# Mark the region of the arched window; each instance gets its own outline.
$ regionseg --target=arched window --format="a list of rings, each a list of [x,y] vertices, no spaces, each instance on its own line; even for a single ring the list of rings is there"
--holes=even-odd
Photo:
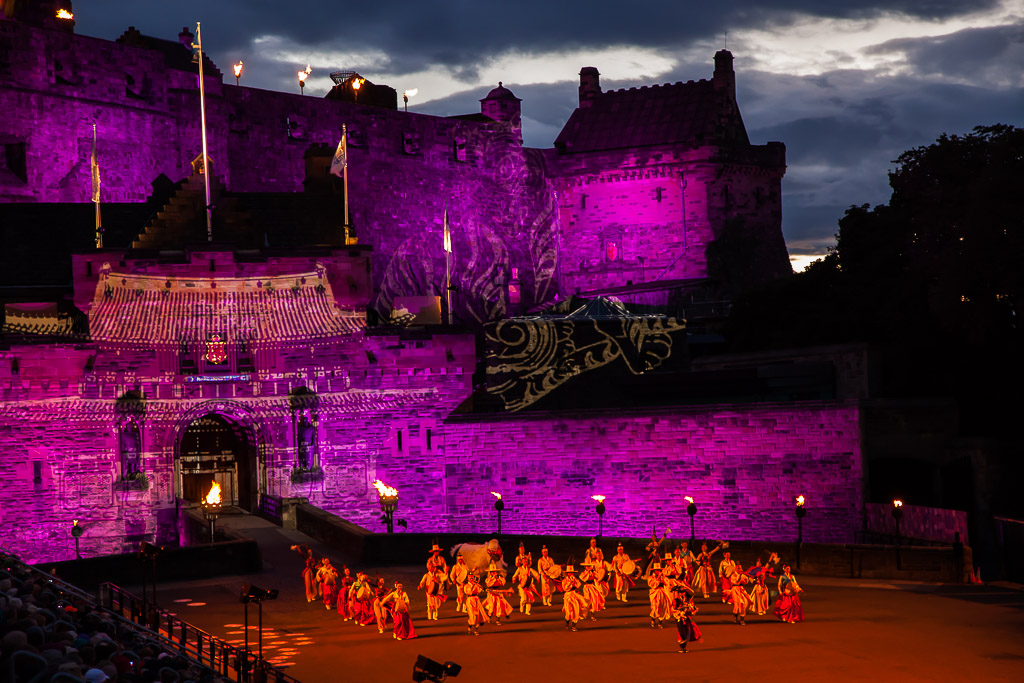
[[[143,460],[144,440],[145,400],[141,391],[128,391],[116,400],[115,407],[118,454],[119,479],[126,482],[141,481],[146,479]]]
[[[319,454],[319,445],[318,428],[319,424],[318,407],[319,399],[316,393],[305,387],[298,387],[289,392],[289,402],[292,416],[294,452],[293,471],[293,480],[299,475],[314,475],[322,472]]]

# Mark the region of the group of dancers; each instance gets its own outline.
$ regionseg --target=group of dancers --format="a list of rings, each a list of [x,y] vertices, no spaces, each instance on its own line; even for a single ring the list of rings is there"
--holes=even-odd
[[[782,563],[780,575],[775,575],[781,559],[774,553],[746,569],[731,557],[728,542],[721,542],[709,551],[706,542],[695,556],[684,540],[676,549],[661,556],[661,541],[655,535],[646,548],[646,567],[642,570],[620,543],[609,561],[592,538],[577,571],[573,559],[558,565],[543,545],[535,568],[533,557],[520,543],[511,578],[492,558],[485,570],[471,569],[461,552],[450,567],[436,542],[430,550],[424,573],[416,589],[425,591],[426,619],[436,621],[452,586],[455,590],[456,611],[467,616],[467,633],[478,636],[481,625],[492,623],[499,625],[514,612],[513,601],[518,600],[518,612],[528,616],[538,599],[542,606],[552,606],[554,597],[560,592],[566,630],[577,631],[582,620],[595,621],[613,592],[616,600],[627,603],[631,588],[646,582],[652,628],[660,628],[673,619],[677,625],[679,652],[687,652],[688,643],[704,640],[693,616],[700,611],[695,599],[719,593],[723,603],[731,605],[736,624],[746,625],[747,614],[766,615],[771,608],[771,586],[777,586],[778,598],[771,612],[782,621],[796,623],[803,620],[799,586],[788,564]],[[372,580],[364,571],[353,574],[346,565],[339,572],[326,557],[316,561],[309,546],[293,546],[304,558],[303,579],[308,603],[322,600],[327,610],[336,610],[343,619],[361,625],[375,625],[382,634],[390,621],[393,638],[403,640],[417,637],[410,613],[410,599],[400,580],[389,587],[379,576]],[[719,550],[723,553],[716,572],[711,560]]]

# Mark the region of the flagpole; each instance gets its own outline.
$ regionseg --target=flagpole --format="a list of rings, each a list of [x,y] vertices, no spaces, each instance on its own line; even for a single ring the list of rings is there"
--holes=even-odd
[[[95,242],[98,249],[103,248],[103,233],[101,217],[100,194],[100,182],[97,152],[96,123],[93,123],[93,140],[90,170],[91,175],[93,200],[95,207]]]
[[[446,267],[446,284],[445,288],[447,303],[447,324],[452,325],[452,304],[451,297],[450,264],[451,242],[448,218],[447,206],[445,202],[444,215],[444,244]]]
[[[207,141],[205,117],[205,96],[202,43],[201,38],[201,23],[197,21],[197,34],[198,46],[199,68],[199,81],[201,110],[202,155],[203,153],[202,166],[205,182],[205,199],[208,242],[213,242],[212,227],[212,214]]]
[[[343,122],[343,128],[342,145],[344,146],[345,162],[343,170],[344,202],[344,230],[345,244],[348,244],[350,232],[349,215],[349,206],[347,150],[347,126]]]

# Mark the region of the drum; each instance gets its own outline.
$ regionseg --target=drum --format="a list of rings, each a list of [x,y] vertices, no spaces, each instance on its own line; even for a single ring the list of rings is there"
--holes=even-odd
[[[607,574],[607,566],[605,562],[600,562],[593,568],[595,580],[598,582],[604,582],[606,578]]]
[[[631,560],[627,560],[622,563],[622,574],[625,576],[632,576],[637,569],[635,562]]]
[[[547,573],[550,578],[554,580],[560,579],[562,575],[562,566],[555,564],[551,568]]]

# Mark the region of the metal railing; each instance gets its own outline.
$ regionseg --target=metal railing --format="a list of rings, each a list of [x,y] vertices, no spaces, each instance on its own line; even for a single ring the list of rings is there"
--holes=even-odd
[[[296,679],[259,657],[250,649],[234,646],[184,621],[167,611],[111,583],[105,583],[100,586],[100,603],[106,609],[144,628],[154,631],[181,653],[224,676],[228,676],[241,683],[299,683]]]

